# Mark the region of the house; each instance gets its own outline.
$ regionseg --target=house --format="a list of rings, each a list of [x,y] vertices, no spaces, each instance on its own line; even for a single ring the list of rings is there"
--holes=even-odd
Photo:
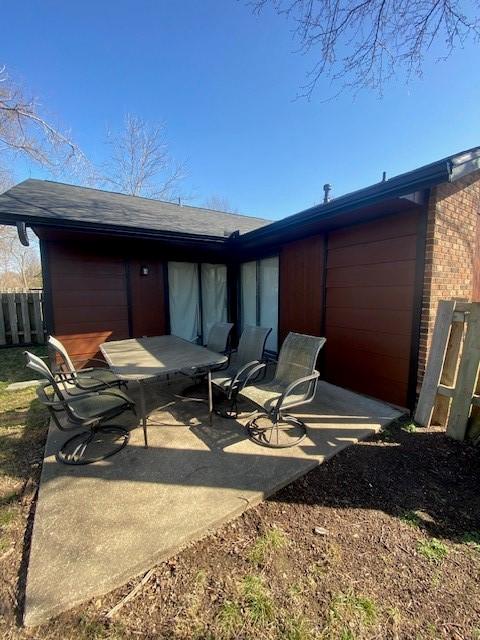
[[[325,380],[412,409],[423,373],[438,300],[445,298],[480,301],[480,146],[337,198],[275,222],[41,180],[27,179],[0,196],[0,223],[31,226],[40,239],[45,296],[44,301],[47,330],[60,338],[76,358],[87,359],[97,356],[99,345],[106,340],[171,333],[190,339],[204,340],[212,323],[227,318],[238,325],[261,324],[275,327],[266,346],[274,353],[290,330],[328,337],[321,369]]]

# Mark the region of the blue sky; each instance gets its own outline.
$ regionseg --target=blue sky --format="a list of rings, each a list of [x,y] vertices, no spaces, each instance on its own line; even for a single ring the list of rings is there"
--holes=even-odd
[[[40,99],[51,115],[67,126],[88,156],[100,163],[106,151],[103,140],[106,127],[118,127],[127,111],[154,122],[166,120],[172,156],[189,164],[185,190],[196,193],[195,205],[213,194],[226,197],[238,211],[274,219],[293,213],[322,200],[324,182],[332,182],[335,196],[377,182],[385,169],[389,177],[480,143],[479,111],[480,99],[479,50],[470,44],[455,53],[446,63],[438,63],[434,52],[425,66],[423,77],[407,85],[400,77],[386,86],[383,98],[365,91],[355,97],[346,93],[330,103],[321,101],[329,92],[328,83],[321,83],[311,101],[294,100],[313,59],[297,54],[290,23],[268,11],[255,17],[244,0],[92,1],[73,2],[36,0],[25,3],[5,3],[2,7],[2,32],[0,62]],[[40,170],[19,164],[15,178],[44,177]]]

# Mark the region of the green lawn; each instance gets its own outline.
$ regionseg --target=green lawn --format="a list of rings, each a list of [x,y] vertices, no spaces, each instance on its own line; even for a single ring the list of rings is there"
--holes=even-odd
[[[20,515],[20,502],[28,480],[38,467],[41,460],[46,432],[47,414],[37,399],[34,387],[15,391],[6,391],[7,386],[11,383],[33,379],[38,376],[24,366],[25,357],[23,353],[24,347],[0,349],[0,556],[10,550]],[[28,347],[34,353],[41,356],[46,355],[46,347]]]

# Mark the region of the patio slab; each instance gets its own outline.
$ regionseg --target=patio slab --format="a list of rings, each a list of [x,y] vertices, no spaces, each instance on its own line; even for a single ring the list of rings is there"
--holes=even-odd
[[[350,444],[368,436],[402,414],[390,406],[321,381],[314,403],[299,408],[294,414],[303,418],[309,426],[308,437],[293,449],[276,450],[259,447],[247,439],[241,421],[224,420],[215,416],[213,427],[208,426],[205,406],[197,403],[182,403],[156,410],[149,420],[149,449],[144,449],[142,429],[133,427],[128,446],[118,454],[102,462],[82,467],[70,467],[57,462],[54,455],[66,436],[53,427],[49,431],[33,530],[27,580],[24,623],[29,626],[35,625],[94,596],[99,596],[123,584],[136,575],[174,554],[188,543],[205,535],[211,530],[277,491]],[[167,405],[176,386],[151,386],[147,398],[149,408]]]

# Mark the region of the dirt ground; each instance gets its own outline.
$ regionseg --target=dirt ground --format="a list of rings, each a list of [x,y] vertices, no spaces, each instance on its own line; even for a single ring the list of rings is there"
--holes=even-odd
[[[2,518],[0,525],[8,540],[0,552],[1,635],[5,638],[72,639],[202,639],[245,638],[299,640],[411,639],[480,639],[480,448],[449,441],[440,430],[415,429],[407,423],[393,425],[369,440],[350,447],[278,494],[151,571],[144,585],[109,618],[107,613],[139,584],[142,576],[106,596],[98,598],[35,629],[24,629],[18,625],[21,614],[29,531],[39,473],[38,458],[43,431],[35,431],[35,437],[21,438],[22,446],[12,450],[23,460],[17,471],[18,491],[6,501],[13,518]],[[2,474],[8,466],[4,455]]]

